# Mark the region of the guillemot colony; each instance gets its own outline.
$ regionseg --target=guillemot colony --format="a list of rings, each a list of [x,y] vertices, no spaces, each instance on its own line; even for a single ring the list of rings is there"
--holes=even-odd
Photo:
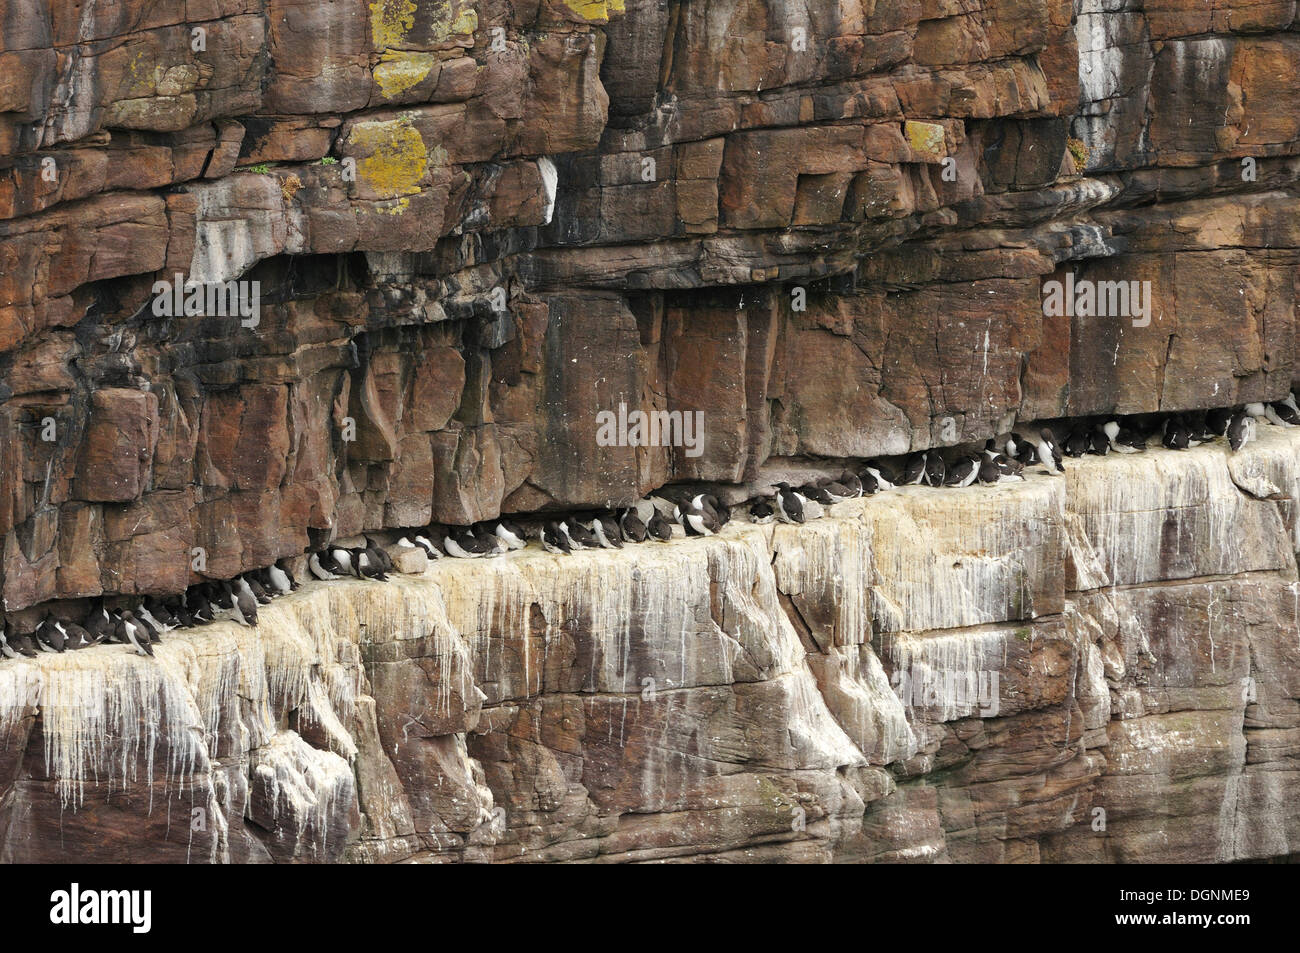
[[[1258,426],[1300,427],[1300,406],[1292,393],[1283,400],[1184,413],[1090,418],[1041,427],[1027,437],[1013,431],[1002,439],[989,439],[980,451],[932,448],[895,459],[866,460],[834,477],[822,476],[798,486],[782,480],[744,506],[749,522],[800,524],[820,517],[836,503],[908,485],[953,489],[1024,481],[1025,470],[1038,465],[1048,475],[1063,475],[1066,457],[1142,453],[1153,439],[1169,450],[1186,450],[1224,437],[1230,452],[1238,451],[1256,437]],[[354,578],[384,581],[396,568],[390,551],[419,550],[427,560],[494,558],[527,549],[533,540],[547,553],[566,557],[583,550],[620,549],[627,543],[671,543],[676,537],[713,537],[732,519],[732,509],[714,493],[667,487],[628,508],[489,520],[466,526],[431,525],[417,530],[398,531],[388,547],[365,535],[360,546],[329,545],[304,554],[308,572],[319,581]],[[109,596],[95,600],[77,623],[66,609],[47,608],[43,619],[25,632],[15,629],[7,617],[0,626],[0,658],[15,659],[118,643],[147,658],[168,631],[207,625],[222,618],[250,628],[258,625],[258,607],[300,587],[284,559],[228,580],[205,579],[181,593],[138,600]],[[1067,434],[1059,443],[1056,431]]]

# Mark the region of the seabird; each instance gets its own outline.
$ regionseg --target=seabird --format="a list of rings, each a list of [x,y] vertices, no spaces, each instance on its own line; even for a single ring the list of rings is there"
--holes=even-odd
[[[47,616],[37,627],[35,631],[35,637],[40,650],[49,653],[61,653],[65,651],[66,643],[65,633]]]
[[[60,619],[55,622],[65,635],[65,647],[70,650],[77,650],[85,648],[96,643],[89,633],[81,626],[73,622]]]
[[[544,525],[541,537],[542,546],[547,552],[555,554],[570,554],[572,548],[567,534],[563,532],[559,523],[555,521],[549,521]]]
[[[622,548],[624,542],[624,538],[620,523],[614,515],[606,513],[598,517],[596,523],[603,528],[605,537],[613,544],[615,548]]]
[[[964,455],[947,468],[947,473],[945,479],[945,486],[962,487],[968,487],[978,478],[981,462],[978,457],[971,455]]]
[[[1091,443],[1091,434],[1086,428],[1074,427],[1067,436],[1063,446],[1063,452],[1066,457],[1079,458],[1088,453]]]
[[[710,536],[716,534],[722,526],[716,511],[711,503],[712,498],[701,494],[693,498],[680,511],[680,517],[679,521],[688,535]]]
[[[161,639],[157,628],[148,620],[141,615],[138,607],[136,611],[133,615],[135,622],[142,631],[144,637],[151,643],[161,643]]]
[[[1190,438],[1188,430],[1176,416],[1170,416],[1164,420],[1162,428],[1162,444],[1165,448],[1175,450],[1187,450],[1190,445]]]
[[[261,587],[253,588],[256,584],[255,580],[251,580],[242,575],[235,577],[232,583],[234,590],[239,593],[245,594],[259,604],[267,604],[272,600],[262,591],[260,598],[257,591]]]
[[[766,501],[761,500],[754,503],[750,508],[750,517],[752,522],[756,524],[765,524],[772,523],[776,517],[776,512],[772,505]]]
[[[559,528],[567,537],[572,549],[594,549],[599,548],[599,544],[594,534],[575,519],[573,520],[567,519],[559,523]]]
[[[1273,414],[1282,425],[1300,425],[1300,408],[1297,404],[1294,394],[1288,393],[1287,397],[1280,401],[1275,401],[1269,405]]]
[[[370,559],[381,567],[384,573],[393,572],[393,567],[391,558],[382,545],[376,543],[368,536],[364,536],[365,546],[365,550]]]
[[[335,571],[342,575],[358,575],[355,569],[352,551],[343,547],[332,547],[327,550],[327,554],[334,565]]]
[[[925,469],[925,483],[933,487],[943,486],[946,475],[946,465],[941,454],[936,451],[932,451],[927,454]]]
[[[243,625],[252,627],[258,625],[258,604],[248,591],[237,591],[228,583],[224,584],[225,594],[230,603],[226,607],[230,618]]]
[[[16,645],[10,641],[10,627],[6,621],[0,629],[0,654],[3,654],[6,658],[15,659],[24,655]]]
[[[278,562],[267,568],[267,578],[272,590],[282,595],[287,594],[296,588],[293,578],[289,572],[281,567]]]
[[[464,529],[457,530],[450,527],[443,539],[444,547],[448,555],[457,558],[480,558],[485,555],[486,549],[481,541],[476,538],[472,533]]]
[[[149,639],[144,631],[137,623],[132,613],[128,610],[122,612],[116,628],[116,634],[117,640],[132,645],[138,655],[154,657],[154,653]]]
[[[39,654],[39,650],[36,646],[34,638],[29,634],[13,632],[6,620],[0,632],[0,649],[7,658],[34,657]]]
[[[804,498],[825,506],[833,505],[837,500],[823,487],[815,483],[808,483],[798,488],[798,491]]]
[[[861,479],[857,475],[846,469],[841,472],[838,482],[842,485],[849,491],[850,498],[861,498],[864,494],[864,490]]]
[[[150,616],[151,620],[160,631],[169,631],[176,627],[176,621],[170,608],[163,602],[152,597],[147,597],[141,607],[141,611],[147,612]]]
[[[1146,440],[1134,430],[1120,425],[1118,421],[1113,419],[1100,425],[1108,440],[1111,448],[1117,452],[1127,454],[1137,453],[1146,449]]]
[[[1008,457],[1017,461],[1026,467],[1032,465],[1040,460],[1035,444],[1012,432],[1008,437],[1004,447],[1005,452]]]
[[[521,527],[511,521],[500,519],[493,525],[493,532],[509,550],[523,550],[527,544],[527,538]]]
[[[386,580],[387,576],[384,567],[384,561],[379,557],[377,549],[368,546],[354,550],[353,555],[358,577],[381,580]]]
[[[88,614],[83,624],[96,641],[101,641],[105,638],[112,636],[115,625],[114,620],[110,617],[108,611],[101,605],[96,609],[92,609]]]
[[[340,578],[331,568],[327,568],[324,564],[327,559],[331,562],[328,553],[312,552],[308,560],[308,568],[312,576],[320,580],[332,580]]]
[[[647,532],[649,537],[660,542],[667,542],[671,540],[673,535],[671,522],[655,508],[647,524]]]
[[[1040,430],[1039,439],[1035,448],[1037,457],[1049,474],[1060,474],[1064,472],[1062,465],[1063,460],[1061,451],[1050,428],[1045,427]]]
[[[891,489],[899,482],[899,474],[892,468],[882,463],[876,462],[864,465],[863,474],[864,492],[871,492]],[[872,477],[876,484],[876,490],[868,490],[866,484],[866,476]]]
[[[807,500],[787,483],[783,482],[773,485],[777,492],[775,496],[776,514],[782,522],[794,524],[805,523],[804,504]]]
[[[927,462],[928,452],[916,453],[907,459],[899,484],[904,485],[920,485],[927,475]]]
[[[1216,436],[1225,436],[1234,415],[1233,408],[1216,408],[1208,411],[1206,415],[1206,427],[1210,433]]]
[[[1256,426],[1254,417],[1248,414],[1243,407],[1234,414],[1228,426],[1227,433],[1231,450],[1235,452],[1241,449],[1255,437],[1255,430]]]
[[[628,508],[623,511],[618,522],[624,538],[631,542],[644,542],[647,537],[647,528],[635,509]]]

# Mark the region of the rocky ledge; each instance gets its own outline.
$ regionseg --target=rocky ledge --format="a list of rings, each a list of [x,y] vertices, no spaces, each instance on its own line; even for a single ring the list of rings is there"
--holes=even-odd
[[[0,859],[8,861],[825,861],[1227,861],[1290,855],[1300,843],[1300,659],[1297,568],[1300,432],[1264,426],[1260,440],[1233,456],[1220,446],[1078,460],[1063,478],[1034,474],[1024,483],[960,489],[906,488],[833,506],[827,518],[801,526],[729,524],[720,536],[557,557],[533,548],[492,560],[440,560],[418,575],[309,584],[264,608],[256,630],[225,623],[172,634],[150,660],[117,645],[0,664]]]

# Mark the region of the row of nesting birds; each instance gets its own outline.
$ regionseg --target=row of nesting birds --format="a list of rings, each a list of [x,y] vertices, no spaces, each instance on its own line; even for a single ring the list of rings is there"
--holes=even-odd
[[[961,453],[953,458],[936,449],[919,452],[907,457],[899,471],[878,463],[871,471],[877,478],[886,473],[888,480],[881,488],[893,485],[964,486],[1022,480],[1025,467],[1041,463],[1046,473],[1064,473],[1064,458],[1117,453],[1127,454],[1144,452],[1152,440],[1171,450],[1185,450],[1224,437],[1234,453],[1256,438],[1259,421],[1278,426],[1300,426],[1300,408],[1293,393],[1284,400],[1270,403],[1258,402],[1226,408],[1142,417],[1089,419],[1071,424],[1065,438],[1060,441],[1051,428],[1041,428],[1036,436],[1026,437],[1012,432],[1000,446],[995,439],[988,440],[982,453]]]
[[[1235,452],[1255,437],[1257,420],[1284,427],[1300,425],[1300,408],[1293,393],[1284,400],[1148,419],[1145,426],[1115,418],[1076,422],[1062,443],[1048,427],[1030,439],[1013,432],[1001,444],[990,438],[982,452],[947,458],[936,449],[911,454],[897,468],[884,461],[868,461],[856,472],[845,470],[835,479],[824,477],[797,487],[785,482],[774,484],[772,497],[753,501],[747,510],[752,523],[799,523],[822,516],[824,506],[903,485],[964,486],[1023,480],[1023,469],[1039,463],[1049,473],[1060,474],[1064,457],[1142,452],[1153,438],[1169,449],[1184,450],[1223,436]],[[80,624],[50,614],[29,633],[13,632],[7,619],[0,630],[0,654],[10,658],[79,649],[104,642],[130,644],[140,655],[153,655],[152,648],[168,630],[209,624],[223,618],[248,626],[258,625],[257,607],[299,587],[283,561],[229,580],[199,582],[177,596],[144,599],[133,609],[96,604]],[[621,548],[626,543],[672,540],[674,522],[689,536],[713,536],[731,519],[731,509],[712,494],[696,494],[673,501],[657,495],[633,508],[560,517],[541,523],[533,532],[547,553],[568,554],[582,549]],[[397,546],[422,550],[428,559],[490,557],[526,548],[530,535],[519,522],[503,518],[461,527],[435,525],[401,536]],[[363,547],[328,546],[308,554],[308,569],[316,579],[329,580],[347,577],[385,579],[394,568],[388,552],[366,535]]]
[[[166,597],[148,596],[131,607],[109,607],[102,599],[94,604],[81,622],[49,613],[31,632],[15,632],[7,618],[0,629],[0,654],[8,658],[83,649],[102,643],[130,644],[139,655],[153,656],[153,645],[161,642],[161,635],[174,629],[206,625],[223,618],[250,626],[258,625],[258,606],[299,587],[290,571],[278,563],[272,566],[248,572],[231,580],[210,580],[190,586],[185,593]]]

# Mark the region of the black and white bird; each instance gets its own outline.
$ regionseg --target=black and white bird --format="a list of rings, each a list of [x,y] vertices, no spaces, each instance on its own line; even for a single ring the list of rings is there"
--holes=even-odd
[[[126,610],[121,613],[116,628],[116,640],[133,646],[137,655],[153,657],[154,652],[147,634],[130,611]]]
[[[365,551],[371,561],[379,566],[384,573],[393,572],[393,566],[391,558],[384,547],[372,540],[369,536],[364,536]],[[385,578],[381,576],[377,578]]]
[[[1009,458],[1017,461],[1025,466],[1030,466],[1039,461],[1039,457],[1035,443],[1027,440],[1015,432],[1008,436],[1004,446],[1004,452]]]
[[[1035,448],[1037,458],[1047,472],[1051,474],[1063,474],[1063,455],[1050,428],[1045,427],[1040,430]]]
[[[621,549],[623,545],[622,536],[617,523],[613,518],[606,515],[595,515],[584,525],[593,533],[600,548],[613,549]]]
[[[946,476],[946,465],[941,453],[931,450],[927,455],[924,482],[931,487],[943,487]]]
[[[0,626],[0,655],[10,659],[16,659],[21,657],[25,654],[19,648],[16,642],[12,641],[11,631],[8,623],[6,620],[2,626]]]
[[[226,617],[244,626],[253,627],[258,625],[258,602],[245,590],[237,590],[228,582],[223,582],[220,587],[222,591],[220,604],[225,610]]]
[[[42,652],[51,653],[61,653],[65,651],[66,645],[66,634],[48,615],[37,627],[34,633],[38,647]]]
[[[492,525],[492,532],[509,550],[516,551],[524,549],[527,545],[527,539],[523,529],[514,522],[504,519],[498,519]]]
[[[672,523],[661,513],[656,508],[652,513],[649,521],[646,525],[648,537],[660,542],[668,542],[673,538]]]
[[[385,565],[391,565],[391,561],[387,554],[375,547],[369,545],[353,549],[353,561],[357,577],[380,580],[387,580]]]
[[[472,558],[480,558],[488,554],[488,547],[471,532],[465,528],[459,528],[449,527],[443,538],[443,546],[449,556],[465,559]]]
[[[1227,434],[1231,450],[1235,452],[1240,450],[1248,443],[1255,438],[1256,425],[1255,418],[1243,408],[1234,413],[1227,428]]]
[[[235,592],[245,594],[259,605],[269,604],[271,598],[263,591],[259,594],[260,586],[253,580],[242,575],[235,578],[230,582]],[[137,621],[141,620],[137,611]]]
[[[751,522],[763,525],[771,523],[776,519],[776,511],[772,504],[764,500],[753,503],[749,510]]]
[[[1165,448],[1173,450],[1187,450],[1190,446],[1190,438],[1188,430],[1181,420],[1174,416],[1170,416],[1163,420],[1161,442]]]
[[[678,507],[678,521],[683,527],[688,536],[711,536],[716,534],[722,527],[711,496],[700,494]]]
[[[298,587],[290,572],[277,562],[266,569],[268,583],[275,592],[281,595],[288,594]]]
[[[868,464],[863,469],[860,476],[865,494],[871,494],[894,488],[894,480],[897,474],[890,472],[878,465]]]
[[[599,549],[599,544],[594,534],[575,519],[567,518],[559,524],[560,530],[567,536],[571,549]]]
[[[333,564],[333,571],[341,575],[350,576],[358,575],[351,550],[341,546],[332,546],[326,552]]]
[[[945,479],[945,485],[952,487],[968,487],[978,479],[980,466],[982,462],[980,458],[970,454],[965,454],[948,466]]]
[[[634,508],[623,509],[619,517],[619,527],[625,539],[630,542],[640,543],[646,540],[648,531],[646,525]]]
[[[915,454],[908,458],[905,464],[898,485],[919,485],[925,480],[927,473],[928,451]]]
[[[841,485],[844,486],[848,493],[848,498],[859,498],[864,495],[864,490],[861,480],[857,475],[846,469],[842,471],[837,482]]]
[[[319,580],[334,580],[342,577],[338,567],[334,562],[328,551],[312,552],[308,560],[308,569],[312,576]]]
[[[1124,454],[1140,453],[1146,449],[1146,439],[1135,430],[1121,425],[1117,420],[1112,419],[1100,425],[1102,431],[1107,437],[1111,450]]]
[[[1269,406],[1273,416],[1277,419],[1273,422],[1283,425],[1295,426],[1300,425],[1300,408],[1297,404],[1294,393],[1288,393],[1287,397],[1280,401],[1272,402]]]
[[[777,517],[783,522],[791,524],[801,524],[805,522],[805,504],[807,500],[786,482],[781,482],[773,485],[777,492],[774,498]]]
[[[96,639],[83,627],[68,620],[57,620],[57,623],[64,632],[66,648],[70,650],[80,650],[96,644],[102,639]]]
[[[566,532],[562,528],[562,523],[555,521],[547,521],[542,530],[541,541],[544,551],[555,554],[571,554],[572,546]]]
[[[835,498],[830,495],[824,488],[819,486],[815,483],[806,483],[799,488],[799,495],[806,500],[811,500],[821,506],[829,506],[835,502]]]
[[[1091,433],[1088,429],[1080,427],[1074,427],[1065,439],[1062,449],[1065,456],[1072,458],[1080,458],[1088,453],[1091,443]]]
[[[1206,414],[1206,428],[1213,436],[1226,436],[1230,424],[1234,415],[1234,408],[1216,408],[1209,410]]]

